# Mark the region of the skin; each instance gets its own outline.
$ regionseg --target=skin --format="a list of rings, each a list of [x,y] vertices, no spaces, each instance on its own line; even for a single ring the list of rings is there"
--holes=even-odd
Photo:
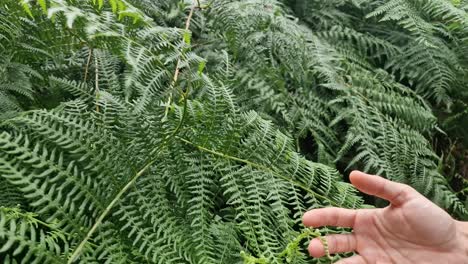
[[[369,175],[358,171],[353,171],[350,176],[351,183],[362,192],[382,198],[390,202],[389,207],[378,209],[364,209],[354,210],[338,208],[326,208],[309,211],[303,217],[303,224],[310,227],[332,226],[353,228],[353,232],[349,234],[331,235],[325,237],[327,242],[330,254],[357,251],[357,255],[341,260],[335,264],[381,264],[448,263],[468,263],[468,224],[454,220],[450,215],[409,186],[387,180],[378,176]],[[325,255],[324,247],[319,239],[313,239],[310,243],[308,249],[311,256],[316,257],[321,257]]]

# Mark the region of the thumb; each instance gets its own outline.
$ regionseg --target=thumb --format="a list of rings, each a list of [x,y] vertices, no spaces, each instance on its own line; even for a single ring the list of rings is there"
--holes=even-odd
[[[406,202],[410,199],[417,196],[418,194],[414,189],[407,185],[390,181],[383,178],[379,176],[371,175],[358,171],[353,171],[350,175],[350,180],[353,185],[358,189],[363,192],[367,194],[376,196],[384,199],[389,201],[392,205],[396,206],[400,206]]]

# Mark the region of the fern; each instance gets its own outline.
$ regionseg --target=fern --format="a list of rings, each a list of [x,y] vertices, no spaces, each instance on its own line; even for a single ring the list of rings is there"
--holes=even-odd
[[[424,3],[423,1],[397,1],[391,1],[378,7],[375,11],[371,12],[367,17],[371,17],[382,16],[379,21],[394,21],[408,32],[404,53],[388,63],[387,67],[401,72],[402,76],[408,78],[412,81],[417,82],[416,88],[419,93],[429,98],[433,98],[439,103],[451,104],[451,99],[449,95],[453,86],[457,84],[457,76],[462,67],[459,63],[455,51],[451,49],[449,41],[452,37],[448,27],[456,24],[461,25],[466,25],[466,12],[457,8],[449,1],[441,1],[437,0]]]
[[[445,111],[463,104],[465,79],[466,55],[461,52],[466,41],[466,4],[455,5],[444,1],[304,1],[298,0],[178,1],[62,1],[54,0],[20,1],[6,0],[0,10],[0,34],[0,62],[0,109],[8,113],[0,118],[0,258],[6,263],[241,263],[326,263],[341,258],[308,259],[301,249],[305,239],[329,233],[345,233],[349,230],[303,230],[301,220],[303,213],[312,208],[332,206],[359,208],[364,207],[362,199],[341,175],[356,167],[411,185],[459,217],[467,211],[450,187],[439,166],[440,160],[430,141],[441,128],[434,109]]]
[[[312,25],[320,30],[316,32],[281,14],[282,7],[272,0],[269,4],[259,1],[221,2],[215,4],[205,26],[212,26],[216,33],[222,35],[227,45],[227,56],[231,56],[228,65],[235,74],[227,74],[232,80],[235,93],[239,95],[243,104],[266,113],[269,118],[286,128],[299,140],[311,137],[315,143],[314,158],[324,163],[334,166],[344,164],[350,169],[359,162],[372,173],[381,173],[393,180],[410,183],[445,207],[452,207],[464,213],[463,206],[453,197],[444,179],[437,173],[437,158],[424,136],[435,128],[436,120],[427,103],[420,95],[426,95],[417,88],[413,91],[403,84],[398,82],[392,71],[388,73],[384,69],[401,66],[389,66],[396,57],[413,55],[411,60],[406,59],[409,69],[420,71],[419,62],[411,61],[423,57],[408,53],[396,44],[380,37],[362,33],[349,27],[332,26],[328,29],[323,25]],[[380,151],[393,150],[397,144],[385,139],[389,130],[407,139],[397,140],[405,149],[415,149],[397,162],[385,165],[388,161]],[[399,163],[415,164],[420,159],[424,160],[424,172],[418,170],[411,175],[409,167],[405,173],[389,173]],[[419,87],[427,87],[426,82],[434,82],[429,76],[437,78],[435,74],[427,71],[423,74],[411,73],[416,78],[420,78]],[[352,149],[357,156],[354,160],[345,156],[354,145],[360,150]],[[441,187],[451,199],[447,200],[435,192]],[[212,36],[203,34],[201,42],[207,42]],[[439,77],[438,82],[445,82],[444,87],[451,81]],[[423,45],[410,45],[427,52]],[[440,96],[443,88],[431,90]],[[351,94],[359,100],[345,100]],[[379,139],[379,146],[374,145],[373,138]],[[388,167],[388,173],[383,173],[383,166]],[[398,131],[403,126],[408,132]],[[343,131],[347,140],[342,141]],[[416,150],[413,142],[418,142]],[[224,61],[223,57],[214,59]],[[436,56],[447,56],[443,53]],[[224,67],[221,63],[220,70]]]
[[[246,115],[232,114],[232,128],[212,139],[207,146],[206,138],[214,136],[209,128],[217,129],[219,118],[200,115],[197,111],[188,115],[186,123],[192,129],[182,132],[171,144],[171,149],[180,149],[181,152],[158,153],[158,165],[135,183],[135,188],[118,204],[114,215],[104,222],[111,223],[132,238],[127,246],[136,247],[139,254],[152,261],[164,261],[212,262],[221,250],[208,243],[194,243],[200,240],[211,241],[210,233],[214,212],[234,210],[226,216],[218,216],[225,221],[234,221],[241,234],[249,241],[247,249],[273,260],[284,245],[280,243],[282,235],[294,234],[288,205],[303,209],[314,204],[356,207],[360,205],[360,201],[353,192],[343,191],[344,185],[336,183],[340,178],[338,174],[328,167],[308,162],[293,152],[287,137],[270,129],[271,125],[252,113]],[[113,131],[102,130],[92,121],[80,120],[85,116],[62,112],[37,112],[10,121],[14,126],[23,127],[15,136],[6,133],[2,135],[2,151],[7,155],[2,158],[2,175],[9,183],[19,187],[32,208],[42,215],[47,216],[46,222],[56,224],[79,239],[104,209],[105,205],[129,178],[134,170],[130,167],[122,172],[108,166],[116,163],[122,157],[125,164],[134,160],[137,167],[151,153],[119,148],[126,140],[118,141],[119,135],[113,135]],[[154,212],[155,194],[161,191],[161,187],[167,194],[156,200],[158,205],[167,199],[166,212],[161,212],[163,203]],[[187,239],[186,232],[177,232],[182,226],[190,226],[202,231]],[[292,204],[288,190],[307,193],[306,200],[300,197]],[[143,134],[132,139],[128,144],[138,146],[140,140],[149,143]],[[213,201],[226,198],[226,205],[216,210]],[[270,229],[273,219],[281,219],[279,229]],[[30,145],[30,140],[23,133],[30,131],[37,144]],[[224,190],[222,196],[216,199],[212,188]],[[55,151],[47,153],[42,144],[55,146]],[[24,174],[24,167],[36,168],[32,174]],[[175,204],[168,199],[176,193],[180,199]],[[161,245],[173,245],[180,248],[170,251]],[[244,123],[249,125],[236,132],[232,129]],[[218,104],[216,113],[223,114],[223,104]],[[173,170],[163,166],[175,163],[179,165]],[[85,259],[90,258],[93,250],[84,251]],[[152,126],[157,124],[142,122],[141,127]],[[265,189],[259,182],[265,182],[271,188]],[[216,101],[223,103],[223,96],[218,96]],[[137,125],[131,132],[140,133]],[[204,157],[199,159],[188,158],[194,155]],[[209,112],[209,106],[198,105]],[[218,142],[217,149],[213,149],[213,142]],[[83,129],[75,130],[80,122]],[[110,153],[114,156],[110,161],[107,157]],[[108,175],[91,176],[103,172]],[[77,242],[73,239],[68,241],[72,245]],[[199,152],[186,152],[194,148]],[[102,117],[97,114],[97,124]],[[289,167],[288,160],[295,161]],[[92,141],[95,145],[91,146],[86,143]],[[162,186],[151,187],[159,182]],[[59,187],[55,182],[64,182]],[[85,155],[81,150],[89,149]],[[181,172],[178,168],[188,168]],[[263,146],[260,150],[254,146]],[[163,115],[163,107],[159,115]]]
[[[81,61],[83,75],[75,74],[62,77],[48,76],[50,85],[80,99],[66,103],[53,110],[38,110],[9,119],[1,136],[1,176],[7,183],[21,192],[24,206],[37,214],[46,225],[52,226],[64,235],[49,248],[33,237],[26,244],[11,232],[1,238],[9,242],[2,253],[11,260],[52,263],[73,262],[106,262],[207,263],[239,261],[242,250],[266,257],[270,262],[279,263],[280,254],[287,242],[298,234],[295,228],[305,210],[311,207],[332,205],[359,208],[362,202],[349,185],[340,182],[341,176],[332,168],[308,161],[295,152],[292,140],[254,112],[240,113],[235,97],[223,83],[202,73],[204,60],[190,52],[185,31],[144,26],[130,37],[111,33],[114,27],[105,29],[117,46],[109,49],[100,39],[97,47],[76,50],[75,62]],[[73,17],[76,7],[64,7],[59,12],[72,12],[64,18],[65,27],[74,28],[93,15]],[[31,257],[24,259],[15,253],[14,245],[23,245]],[[57,74],[67,69],[52,67],[47,70]],[[192,90],[200,92],[196,99],[187,99]],[[174,70],[180,72],[177,79],[172,80]],[[37,227],[39,232],[48,232],[47,227]],[[273,228],[275,220],[279,220],[277,228]],[[223,239],[215,236],[222,231]],[[146,42],[156,43],[152,45],[141,45]]]

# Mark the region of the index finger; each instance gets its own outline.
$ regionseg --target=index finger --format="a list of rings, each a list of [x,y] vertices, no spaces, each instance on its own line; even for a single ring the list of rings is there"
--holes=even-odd
[[[358,211],[356,210],[347,209],[341,208],[333,207],[331,208],[327,208],[315,209],[305,213],[302,219],[304,225],[310,227],[332,226],[339,227],[354,227],[356,218]]]
[[[350,180],[353,185],[362,192],[382,198],[388,201],[395,206],[400,206],[412,198],[417,197],[419,194],[413,189],[407,185],[395,182],[390,181],[379,176],[371,175],[358,171],[353,171],[350,175]]]

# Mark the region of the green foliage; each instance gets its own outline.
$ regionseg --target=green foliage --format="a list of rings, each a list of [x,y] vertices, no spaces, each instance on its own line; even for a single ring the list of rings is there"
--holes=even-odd
[[[398,181],[408,183],[443,206],[463,214],[465,209],[447,185],[447,181],[438,170],[438,158],[426,137],[437,129],[437,120],[425,98],[433,98],[419,88],[438,94],[434,103],[442,102],[441,97],[455,81],[441,76],[424,67],[435,63],[437,67],[442,67],[440,61],[406,63],[411,59],[430,58],[427,54],[420,56],[406,50],[411,48],[429,51],[424,45],[403,42],[397,34],[405,34],[405,39],[413,37],[413,32],[398,32],[387,24],[384,29],[377,29],[378,23],[361,25],[352,21],[366,18],[358,12],[348,14],[349,23],[333,15],[341,15],[345,8],[353,10],[357,8],[356,4],[347,4],[343,1],[328,3],[312,1],[297,1],[288,4],[299,9],[307,17],[318,8],[321,21],[317,22],[304,19],[307,26],[290,17],[279,2],[270,1],[266,5],[264,1],[216,1],[202,26],[201,42],[213,43],[198,49],[200,53],[219,62],[219,68],[226,68],[228,79],[235,93],[239,95],[243,106],[263,113],[290,132],[299,142],[301,138],[312,138],[316,146],[312,154],[314,159],[329,165],[350,168],[359,168]],[[442,48],[435,48],[433,56],[438,56],[452,66],[453,55],[441,53]],[[367,10],[376,7],[378,0],[368,4],[361,0],[360,9]],[[225,53],[220,55],[213,54],[212,50],[226,44]],[[450,71],[450,79],[459,76],[447,66],[443,71]],[[403,64],[412,73],[404,74]],[[334,8],[337,12],[330,12],[329,8]],[[221,40],[216,40],[215,36],[221,36]],[[436,84],[432,76],[440,83]]]
[[[6,0],[0,8],[0,112],[0,164],[0,259],[7,263],[243,263],[328,263],[339,256],[310,260],[303,249],[307,239],[331,232],[344,233],[348,230],[303,230],[301,222],[302,213],[312,208],[331,206],[362,208],[362,198],[341,176],[355,167],[412,185],[455,215],[464,216],[466,210],[443,176],[444,169],[430,139],[442,129],[459,136],[458,121],[466,117],[466,22],[467,2],[433,1],[277,1],[273,0],[165,1],[92,0],[86,1],[32,0],[27,1]]]

